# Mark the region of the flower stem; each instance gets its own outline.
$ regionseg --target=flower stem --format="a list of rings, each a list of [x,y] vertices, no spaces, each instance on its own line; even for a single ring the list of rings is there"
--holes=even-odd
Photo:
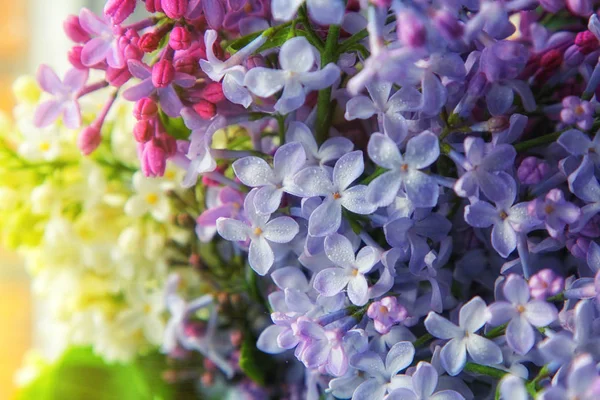
[[[413,342],[413,346],[416,348],[423,346],[426,344],[434,338],[431,334],[427,333],[418,338]]]
[[[318,143],[323,143],[328,136],[334,109],[331,103],[331,97],[332,91],[331,87],[319,90],[317,104],[316,131],[316,138]],[[335,63],[339,57],[336,49],[341,29],[339,25],[331,25],[328,34],[324,50],[321,54],[321,66],[322,68],[331,63]]]
[[[298,18],[304,28],[306,35],[308,41],[314,46],[322,53],[325,48],[325,46],[322,40],[316,33],[312,28],[310,23],[305,4],[299,8],[298,13]]]
[[[515,149],[519,152],[523,152],[529,149],[545,144],[551,143],[555,141],[560,137],[562,133],[569,129],[569,128],[558,131],[526,141],[515,144]]]
[[[481,375],[489,376],[496,379],[500,379],[509,373],[503,370],[492,367],[482,365],[471,362],[467,362],[464,368],[464,371]]]

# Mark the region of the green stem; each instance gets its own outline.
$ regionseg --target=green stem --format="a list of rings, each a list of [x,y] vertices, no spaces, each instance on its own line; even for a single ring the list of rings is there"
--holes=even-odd
[[[530,140],[515,144],[515,148],[518,152],[522,152],[527,150],[533,148],[537,147],[541,145],[551,143],[555,141],[566,131],[571,128],[567,128],[562,130],[538,137]]]
[[[484,336],[489,339],[497,338],[498,337],[503,335],[508,324],[508,323],[501,325],[494,328],[487,332]]]
[[[489,376],[496,379],[500,379],[504,377],[509,372],[492,367],[482,365],[471,362],[467,362],[464,368],[464,371],[481,375]]]
[[[276,118],[278,123],[279,139],[280,145],[283,145],[285,142],[285,116],[279,115],[278,114]]]
[[[298,13],[298,18],[305,30],[306,36],[310,43],[314,46],[322,53],[325,47],[325,46],[322,40],[316,33],[312,28],[310,23],[305,4],[299,8]]]
[[[434,338],[431,334],[427,333],[418,338],[413,342],[413,346],[416,348],[424,346],[426,344]]]
[[[332,91],[331,87],[319,90],[317,104],[316,131],[316,138],[318,143],[323,143],[329,134],[329,131],[333,114],[335,108],[331,101],[331,95]],[[328,34],[324,50],[321,54],[321,66],[322,68],[331,63],[335,63],[339,56],[336,50],[341,29],[340,25],[331,25]]]

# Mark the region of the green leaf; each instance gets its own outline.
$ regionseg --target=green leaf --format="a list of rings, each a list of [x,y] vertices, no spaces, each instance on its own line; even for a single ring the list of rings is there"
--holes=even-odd
[[[172,118],[168,116],[161,111],[159,114],[160,120],[164,127],[167,133],[175,139],[184,140],[188,139],[191,134],[191,130],[187,127],[181,117],[176,118]]]
[[[16,400],[78,400],[82,399],[91,400],[137,400],[141,399],[158,400],[168,400],[173,398],[172,388],[163,381],[161,375],[166,362],[163,355],[155,354],[142,357],[138,360],[128,364],[115,363],[109,364],[95,354],[88,348],[71,348],[53,365],[45,368],[37,378],[32,383],[17,394]]]
[[[256,347],[256,340],[251,334],[247,333],[241,349],[239,365],[241,370],[252,380],[258,384],[265,386],[266,370],[265,366],[269,365],[269,361],[264,353],[260,352]]]

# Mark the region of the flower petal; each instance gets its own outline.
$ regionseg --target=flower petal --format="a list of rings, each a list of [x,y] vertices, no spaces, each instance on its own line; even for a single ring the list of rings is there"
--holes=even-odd
[[[452,339],[443,347],[440,353],[440,359],[442,366],[450,376],[456,376],[462,371],[466,363],[466,349],[464,339]]]
[[[477,201],[476,203],[469,205],[465,207],[464,216],[466,222],[470,225],[474,227],[481,228],[486,228],[494,224],[499,219],[498,214],[498,210],[489,203],[484,201]]]
[[[427,331],[435,337],[441,339],[446,339],[461,338],[465,332],[461,328],[457,326],[453,323],[437,314],[433,312],[430,312],[424,322]]]
[[[354,305],[358,306],[362,306],[366,304],[368,300],[368,284],[365,278],[362,274],[358,274],[349,280],[347,290],[347,294],[349,299]]]
[[[470,335],[466,340],[467,350],[474,362],[483,365],[493,365],[501,363],[503,359],[502,352],[499,346],[490,340],[477,335]]]
[[[232,166],[236,175],[244,185],[251,187],[255,187],[272,184],[275,180],[274,174],[271,168],[266,161],[259,157],[249,156],[236,160]]]
[[[282,70],[291,71],[298,73],[307,72],[313,67],[315,60],[314,50],[312,46],[305,37],[299,36],[286,41],[281,48],[279,54],[279,60]]]
[[[367,119],[371,117],[378,112],[372,100],[365,96],[356,96],[348,101],[346,105],[345,119],[349,121],[356,119]]]
[[[373,213],[377,209],[376,205],[366,200],[367,192],[367,186],[363,185],[358,185],[348,189],[344,191],[342,196],[341,201],[342,206],[352,212],[359,214],[365,215]]]
[[[459,326],[468,332],[473,333],[480,329],[487,322],[489,315],[486,304],[481,298],[477,296],[462,306],[459,312]]]
[[[280,91],[285,86],[285,79],[283,71],[260,67],[249,69],[244,79],[244,84],[251,92],[260,97],[269,97]]]
[[[58,94],[62,88],[62,82],[52,68],[46,65],[40,65],[36,77],[39,84],[42,89],[47,92],[54,95]]]
[[[315,290],[324,296],[329,297],[334,296],[341,292],[345,288],[349,281],[349,275],[341,268],[328,268],[319,272],[316,276],[313,283]]]
[[[269,221],[264,228],[264,237],[271,242],[280,243],[289,243],[298,233],[299,229],[299,225],[293,218],[286,216],[281,216]]]
[[[413,170],[408,173],[404,179],[404,185],[408,199],[417,207],[433,207],[437,205],[439,194],[439,188],[437,182],[430,176],[420,171]]]
[[[368,155],[374,163],[384,168],[390,169],[394,169],[400,166],[403,160],[396,144],[388,137],[380,133],[375,133],[371,135],[368,145]]]
[[[274,263],[274,253],[266,239],[260,236],[250,243],[248,259],[249,264],[254,271],[263,277],[267,273]]]
[[[324,249],[327,256],[332,262],[341,267],[345,268],[353,265],[355,261],[355,253],[352,244],[348,238],[340,234],[334,234],[325,238]]]
[[[279,335],[290,328],[276,325],[271,325],[264,330],[260,335],[257,341],[257,348],[262,351],[269,354],[277,354],[282,352],[286,350],[286,349],[279,347],[277,339]]]
[[[231,241],[243,241],[247,239],[249,226],[240,221],[229,218],[218,218],[216,222],[217,230],[220,235],[225,239]]]
[[[415,169],[422,169],[427,167],[434,163],[438,158],[440,154],[439,143],[437,136],[427,130],[409,140],[407,144],[405,154],[404,156],[405,162]]]
[[[492,240],[492,244],[494,248],[498,253],[498,254],[504,258],[506,258],[515,250],[517,243],[517,234],[508,221],[505,220],[501,222],[494,225],[491,236]]]
[[[535,336],[533,328],[525,318],[521,316],[512,319],[508,325],[506,331],[506,339],[509,346],[517,353],[521,355],[527,354],[533,346],[535,342]]]

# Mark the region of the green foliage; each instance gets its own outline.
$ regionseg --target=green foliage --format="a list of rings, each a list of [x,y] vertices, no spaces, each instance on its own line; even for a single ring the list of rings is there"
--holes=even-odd
[[[266,378],[266,367],[273,361],[268,359],[267,355],[256,348],[256,339],[248,333],[242,345],[241,350],[239,365],[241,369],[248,377],[258,384],[264,386]]]
[[[187,140],[191,134],[190,130],[185,124],[182,117],[176,118],[172,118],[168,116],[162,112],[159,113],[160,120],[165,128],[166,132],[171,136],[176,139],[181,140]]]
[[[38,377],[17,395],[16,400],[169,400],[174,398],[170,387],[162,380],[161,375],[164,364],[164,356],[157,354],[145,356],[129,364],[108,364],[87,348],[74,348],[67,351],[57,363],[44,369]]]

